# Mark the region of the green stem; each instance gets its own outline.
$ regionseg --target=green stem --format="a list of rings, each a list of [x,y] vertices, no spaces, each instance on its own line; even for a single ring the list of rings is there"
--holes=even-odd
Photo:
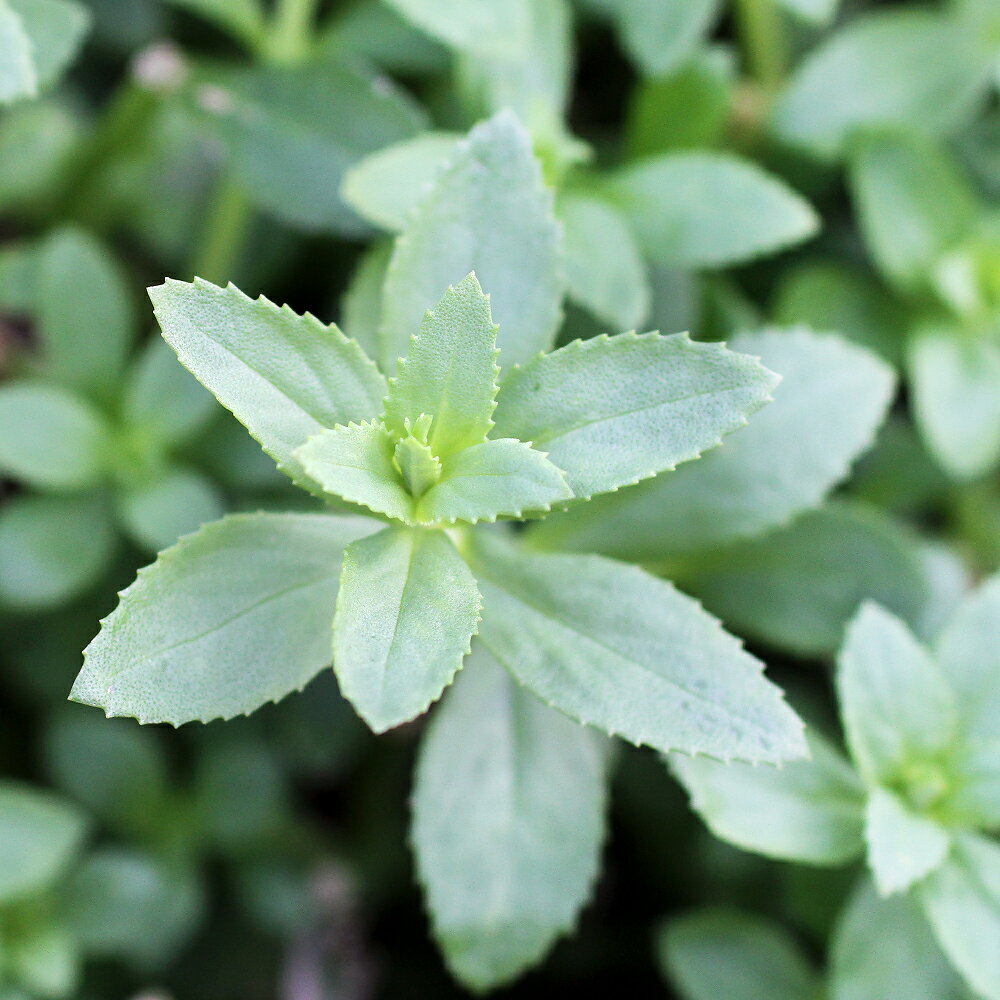
[[[273,62],[293,63],[303,60],[308,53],[313,24],[319,0],[278,0],[266,44],[265,56]]]
[[[243,240],[250,218],[250,203],[244,189],[229,177],[223,175],[218,182],[194,259],[192,269],[194,275],[218,283],[229,280],[237,263]]]
[[[781,86],[787,70],[789,54],[781,11],[774,0],[736,0],[736,14],[738,27],[750,76],[767,92],[773,93]]]

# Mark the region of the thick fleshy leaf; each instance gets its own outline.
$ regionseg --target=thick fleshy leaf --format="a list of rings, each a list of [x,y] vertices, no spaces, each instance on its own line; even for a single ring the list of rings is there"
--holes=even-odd
[[[540,544],[557,548],[598,552],[623,559],[649,562],[717,547],[776,528],[818,503],[848,474],[852,461],[870,445],[890,403],[895,381],[892,371],[876,357],[834,336],[798,328],[789,330],[770,329],[736,336],[731,343],[732,350],[758,357],[782,378],[772,402],[718,447],[672,473],[581,506],[546,521],[533,536]]]
[[[449,538],[443,532],[393,527],[352,543],[345,552],[333,632],[334,668],[343,694],[374,731],[382,732],[422,714],[441,694],[461,667],[477,629],[482,601],[474,577]]]
[[[1000,950],[996,947],[1000,936],[1000,844],[983,837],[966,834],[957,837],[949,860],[919,886],[918,896],[942,949],[976,994],[989,1000],[1000,1000]]]
[[[138,574],[85,652],[84,665],[70,695],[73,700],[103,708],[109,716],[127,715],[143,722],[168,722],[174,725],[246,714],[305,686],[330,660],[331,626],[343,550],[350,542],[379,528],[377,521],[328,515],[255,513],[228,516],[183,539]]]
[[[568,931],[591,891],[598,870],[606,796],[603,746],[596,735],[543,705],[511,679],[479,643],[467,665],[435,714],[421,744],[415,779],[412,838],[419,880],[424,885],[435,936],[453,973],[471,989],[483,990],[502,985],[539,960],[557,937]]]
[[[668,760],[672,771],[688,792],[693,807],[716,836],[741,848],[768,857],[817,865],[842,865],[863,852],[864,787],[852,767],[813,729],[807,734],[811,760],[785,764],[780,768],[759,767],[672,755]]]
[[[405,357],[400,360],[397,375],[390,379],[383,420],[387,429],[399,438],[425,414],[433,418],[425,441],[435,456],[442,459],[454,452],[483,442],[491,428],[499,373],[496,343],[497,328],[492,321],[489,298],[484,295],[474,274],[469,274],[457,285],[448,289],[435,307],[426,313],[418,331],[411,339]]]
[[[195,92],[207,129],[215,132],[227,148],[230,166],[254,202],[290,224],[309,231],[357,233],[366,227],[340,197],[341,180],[347,169],[369,153],[415,135],[424,117],[411,100],[385,78],[377,79],[334,56],[292,66],[261,66],[210,74]]]
[[[831,656],[840,644],[845,626],[863,600],[874,600],[915,624],[923,619],[930,593],[922,551],[917,540],[881,512],[858,505],[830,503],[818,510],[804,513],[788,526],[755,539],[711,552],[674,568],[674,577],[732,627],[779,647],[806,656]]]
[[[340,303],[343,327],[351,338],[357,341],[370,357],[379,358],[378,332],[381,320],[382,288],[393,247],[389,241],[375,242],[362,254]]]
[[[410,216],[406,230],[398,237],[384,287],[381,339],[383,369],[393,372],[398,358],[404,355],[426,309],[440,298],[442,291],[474,270],[483,289],[490,295],[493,319],[501,326],[497,340],[504,366],[523,362],[552,345],[560,321],[563,286],[559,227],[554,215],[552,195],[545,185],[527,132],[512,113],[502,112],[471,130]]]
[[[829,979],[830,1000],[968,1000],[968,994],[958,976],[948,963],[936,942],[919,907],[912,898],[904,896],[880,899],[870,881],[865,878],[851,896],[834,932]]]
[[[0,902],[4,903],[46,888],[67,866],[80,846],[85,830],[85,818],[72,806],[53,795],[10,781],[5,781],[0,784]]]
[[[523,44],[530,25],[529,0],[416,0],[387,0],[401,15],[426,32],[459,51],[488,55],[514,55]]]
[[[971,334],[958,327],[927,326],[921,329],[910,342],[908,364],[914,399],[914,409],[918,425],[930,451],[943,468],[954,478],[967,479],[988,472],[1000,459],[1000,349],[991,330]]]
[[[18,98],[34,96],[38,91],[38,79],[33,57],[32,45],[22,20],[15,10],[5,2],[0,5],[0,102],[9,102]]]
[[[18,382],[0,387],[0,472],[46,490],[78,489],[93,485],[109,467],[113,445],[109,429],[101,415],[84,400],[55,385],[39,382]]]
[[[851,622],[838,658],[837,687],[844,727],[853,758],[868,782],[894,785],[906,781],[911,768],[920,768],[944,756],[956,735],[956,702],[942,671],[904,623],[876,603],[865,602]],[[914,786],[910,793],[920,799],[923,792]]]
[[[345,337],[335,325],[326,326],[310,314],[298,315],[286,306],[280,308],[262,297],[254,302],[232,285],[223,289],[197,278],[192,284],[173,280],[149,290],[164,337],[184,364],[245,425],[264,449],[295,481],[312,486],[292,452],[324,428],[372,418],[380,412],[388,383],[357,344]]]
[[[797,69],[776,108],[773,125],[781,139],[828,159],[842,154],[848,141],[862,126],[902,124],[941,133],[962,121],[986,86],[989,62],[986,46],[976,42],[956,19],[938,11],[912,9],[876,11],[855,19],[816,48]]]
[[[109,504],[100,496],[87,494],[82,496],[48,497],[25,495],[6,501],[0,511],[0,604],[23,611],[39,610],[60,604],[79,594],[105,570],[113,557],[116,545],[116,534]]]
[[[597,557],[530,554],[498,534],[485,534],[471,554],[486,606],[480,632],[483,643],[521,682],[548,703],[576,719],[638,744],[725,759],[774,762],[799,758],[807,752],[801,722],[784,701],[779,690],[762,676],[762,665],[697,604],[666,583],[635,568]]]
[[[651,292],[642,257],[630,227],[617,209],[602,199],[581,194],[568,194],[560,199],[557,210],[564,229],[567,288],[568,295],[588,310],[600,321],[620,329],[635,329],[647,319],[651,305]]]
[[[778,379],[756,360],[727,350],[723,345],[694,342],[685,334],[669,335],[628,333],[576,342],[515,369],[503,381],[495,418],[497,435],[528,441],[545,452],[566,475],[575,496],[583,498],[631,484],[694,458],[720,443],[722,436],[744,425],[751,415],[768,401]]]
[[[916,812],[896,795],[882,788],[876,788],[871,793],[866,807],[865,836],[867,844],[867,858],[880,894],[886,896],[905,891],[939,867],[948,853],[950,842],[948,831],[932,819]]]
[[[522,442],[511,439],[494,439],[453,454],[442,463],[441,480],[416,503],[416,519],[427,522],[494,521],[500,517],[516,518],[546,512],[556,503],[570,499],[573,495],[562,471],[541,452]]]
[[[373,153],[352,166],[345,175],[342,190],[344,200],[361,216],[375,225],[393,232],[403,231],[411,212],[432,184],[443,165],[451,159],[462,137],[456,133],[440,132],[427,132]]]
[[[647,255],[662,265],[699,268],[729,266],[777,252],[812,237],[820,227],[818,218],[809,204],[780,180],[749,162],[729,154],[696,151],[671,153],[645,159],[621,171],[610,181],[609,191],[632,224]]]
[[[821,994],[819,977],[787,932],[763,917],[725,909],[705,909],[675,918],[664,928],[659,940],[659,955],[661,966],[685,1000],[814,1000]]]
[[[296,461],[301,462],[308,475],[326,491],[405,523],[415,521],[414,502],[393,462],[395,441],[381,423],[373,421],[369,423],[351,424],[322,431],[295,452]]]

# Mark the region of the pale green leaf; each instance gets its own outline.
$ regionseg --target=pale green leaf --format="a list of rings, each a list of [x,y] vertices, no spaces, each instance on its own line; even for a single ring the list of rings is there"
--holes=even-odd
[[[893,793],[883,788],[875,788],[869,796],[865,818],[865,837],[867,844],[867,859],[880,895],[887,896],[906,891],[941,865],[949,851],[950,841],[948,831],[931,818],[919,813]]]
[[[124,528],[141,549],[154,553],[173,545],[180,536],[193,532],[205,524],[221,517],[225,511],[223,501],[214,485],[201,473],[185,467],[166,468],[157,476],[134,486],[122,490],[118,498],[118,512]]]
[[[781,139],[825,158],[839,157],[857,130],[870,125],[903,124],[941,134],[965,119],[986,87],[989,61],[955,18],[950,18],[941,10],[905,9],[872,11],[851,21],[815,48],[794,73],[775,110],[773,125]]]
[[[406,230],[398,237],[385,283],[381,335],[381,363],[386,371],[392,371],[429,305],[438,300],[443,290],[474,270],[483,289],[490,295],[492,314],[500,329],[497,341],[504,365],[524,362],[552,344],[560,322],[563,287],[559,225],[554,218],[552,193],[543,184],[540,166],[533,154],[530,136],[512,113],[502,112],[472,130],[410,216]]]
[[[912,898],[903,896],[880,899],[869,880],[865,878],[851,896],[834,932],[829,979],[830,1000],[968,1000],[968,995],[956,973],[952,970],[933,937],[920,909]]]
[[[0,472],[46,490],[73,490],[93,485],[108,468],[113,447],[109,428],[101,415],[84,400],[56,385],[23,381],[0,386]]]
[[[671,755],[669,759],[670,769],[687,790],[693,807],[716,836],[741,848],[768,857],[816,865],[840,865],[857,857],[863,850],[864,789],[855,771],[825,739],[812,729],[807,735],[811,760],[788,763],[779,768],[759,767]]]
[[[967,479],[983,474],[995,466],[1000,458],[1000,343],[996,342],[992,330],[968,332],[956,327],[924,326],[912,339],[909,346],[908,362],[916,420],[929,449],[941,466],[954,478]]]
[[[43,890],[59,876],[68,865],[80,846],[85,830],[85,819],[76,809],[55,796],[11,781],[0,782],[0,899],[3,903]]]
[[[532,537],[547,547],[600,552],[614,557],[648,562],[716,547],[778,527],[805,510],[817,506],[837,483],[845,479],[855,458],[869,447],[891,401],[895,382],[892,371],[875,356],[832,335],[797,328],[740,334],[731,341],[732,350],[757,357],[782,377],[771,402],[717,448],[672,473],[545,520]]]
[[[175,6],[186,9],[217,25],[252,48],[260,44],[263,39],[266,27],[264,13],[259,0],[168,0]]]
[[[683,1000],[815,1000],[821,995],[819,977],[785,929],[763,917],[720,908],[696,911],[671,920],[660,935],[658,945],[660,964],[678,989]]]
[[[483,294],[475,274],[470,274],[455,286],[449,287],[435,307],[426,313],[418,331],[410,340],[405,357],[400,360],[397,375],[390,379],[383,420],[388,430],[398,437],[402,435],[424,415],[433,417],[426,442],[436,456],[443,459],[454,452],[482,443],[493,425],[491,417],[496,404],[498,369],[496,341],[497,329],[492,320],[489,297]]]
[[[954,696],[940,668],[904,623],[874,602],[865,602],[850,623],[838,659],[837,688],[846,735],[853,758],[869,784],[893,785],[903,780],[908,768],[939,759],[948,749],[954,739],[957,719]]]
[[[334,667],[342,692],[372,729],[379,733],[421,715],[439,697],[461,667],[478,627],[481,599],[474,577],[448,537],[442,532],[389,527],[375,535],[352,543],[346,551],[333,628]]]
[[[630,221],[646,253],[655,261],[665,265],[698,268],[729,266],[778,252],[813,236],[819,228],[819,219],[807,202],[784,183],[748,161],[726,153],[693,151],[663,154],[645,159],[620,171],[609,183],[608,191]]]
[[[515,55],[524,43],[530,26],[530,0],[387,0],[403,16],[424,31],[455,49],[483,55]]]
[[[567,932],[591,891],[598,871],[606,795],[603,748],[597,736],[548,708],[512,680],[479,643],[466,666],[434,715],[422,742],[416,770],[412,838],[419,878],[425,889],[434,932],[453,974],[477,992],[502,985],[539,960],[558,937]]]
[[[109,716],[127,715],[141,721],[177,724],[243,715],[303,687],[330,661],[331,625],[344,546],[380,527],[374,520],[326,515],[258,513],[231,515],[184,538],[138,574],[85,652],[84,665],[70,695],[73,700],[103,708]]]
[[[382,289],[392,251],[392,244],[388,241],[380,241],[372,244],[361,256],[340,302],[341,324],[351,339],[356,340],[369,357],[378,358],[380,351],[378,337],[381,318]]]
[[[573,495],[562,471],[543,454],[526,443],[507,438],[490,440],[451,455],[442,464],[441,480],[416,503],[417,519],[424,522],[493,521],[500,517],[516,518],[548,511],[556,503],[570,499]]]
[[[611,338],[604,336],[574,343],[511,371],[502,384],[495,420],[495,434],[527,441],[544,451],[566,475],[575,496],[584,498],[631,484],[694,458],[720,443],[722,436],[744,425],[748,417],[768,401],[778,379],[755,359],[728,351],[722,344],[693,342],[686,334],[669,335],[624,333]]]
[[[199,279],[191,284],[172,280],[149,290],[163,334],[184,365],[246,426],[268,454],[299,484],[311,485],[293,451],[325,428],[371,418],[379,414],[388,384],[358,345],[344,336],[335,325],[326,326],[310,314],[298,315],[286,306],[280,308],[263,297],[253,301],[230,284],[225,290]]]
[[[308,231],[356,233],[366,228],[340,196],[341,182],[346,170],[369,153],[417,134],[424,117],[412,100],[385,78],[377,78],[334,56],[291,66],[262,66],[209,73],[195,91],[206,131],[214,131],[226,147],[230,168],[256,204],[294,226]]]
[[[898,130],[882,130],[862,135],[851,150],[850,177],[859,218],[869,251],[887,278],[905,290],[913,291],[928,283],[934,268],[944,254],[970,235],[975,221],[977,206],[970,185],[944,148],[918,133]]]
[[[434,181],[441,168],[453,156],[461,136],[454,133],[430,131],[380,150],[355,163],[345,174],[342,189],[343,198],[357,213],[370,222],[392,232],[402,231],[411,212]]]
[[[863,600],[874,600],[913,623],[921,620],[930,594],[922,554],[916,540],[880,511],[842,503],[830,503],[818,510],[804,513],[786,527],[754,539],[712,552],[675,568],[675,576],[731,627],[803,656],[831,656],[840,644],[845,626]]]
[[[326,491],[400,521],[411,523],[414,519],[414,503],[394,462],[395,441],[380,422],[371,422],[334,427],[314,436],[295,452],[296,461],[301,462],[308,475]]]
[[[762,665],[695,602],[640,569],[597,557],[529,554],[496,533],[478,539],[472,561],[486,604],[480,635],[490,652],[536,695],[572,717],[638,744],[722,758],[773,762],[801,757],[806,751],[801,722],[784,701],[779,690],[762,676]]]
[[[1000,937],[1000,844],[983,837],[967,834],[957,837],[949,860],[918,887],[918,896],[940,945],[952,963],[978,995],[989,1000],[1000,1000],[1000,949],[996,946]]]
[[[616,328],[632,329],[641,325],[648,317],[651,305],[651,292],[642,257],[630,227],[616,208],[599,198],[571,193],[561,198],[558,204],[558,213],[564,229],[566,279],[568,296],[591,312],[595,318]]]
[[[840,5],[840,0],[776,0],[784,8],[794,15],[809,23],[822,26],[828,24],[834,17]]]
[[[115,551],[116,534],[108,505],[102,497],[89,495],[58,497],[21,496],[6,501],[0,511],[0,603],[24,611],[56,606],[78,595],[107,567]]]
[[[38,92],[38,77],[33,57],[32,42],[18,13],[4,0],[0,0],[0,102],[7,103],[19,98],[35,96]]]

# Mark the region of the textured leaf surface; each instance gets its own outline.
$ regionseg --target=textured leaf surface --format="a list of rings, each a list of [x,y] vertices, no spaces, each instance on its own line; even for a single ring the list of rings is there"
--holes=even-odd
[[[808,203],[778,179],[749,162],[728,154],[703,152],[678,152],[648,158],[621,171],[610,183],[610,191],[634,228],[646,253],[660,264],[684,267],[718,267],[732,265],[781,250],[815,235],[820,221]]]
[[[454,452],[483,442],[491,428],[499,373],[496,343],[497,328],[492,321],[489,298],[484,295],[474,274],[468,274],[457,286],[449,287],[434,309],[426,313],[418,331],[411,339],[405,358],[400,361],[397,375],[391,379],[383,420],[387,428],[397,436],[402,435],[425,414],[433,418],[426,442],[436,456],[442,459]]]
[[[774,686],[762,676],[762,666],[693,601],[663,582],[636,568],[596,557],[529,554],[495,534],[479,539],[472,562],[485,600],[481,639],[494,656],[540,698],[574,718],[630,740],[660,749],[755,761],[781,761],[805,755],[801,723]]]
[[[870,795],[867,806],[865,836],[868,845],[867,856],[879,893],[884,896],[905,891],[939,867],[948,853],[950,842],[947,831],[935,821],[912,810],[898,796],[878,787]]]
[[[787,933],[779,926],[762,917],[724,909],[705,909],[672,920],[663,931],[659,943],[660,961],[685,1000],[816,1000],[820,993],[819,977]]]
[[[380,412],[388,384],[357,344],[347,339],[335,325],[326,326],[310,314],[298,315],[286,306],[280,308],[262,297],[254,302],[230,284],[225,290],[197,278],[193,284],[171,280],[149,291],[164,337],[184,364],[242,422],[284,471],[300,483],[306,477],[293,451],[324,428],[372,418]]]
[[[178,724],[244,715],[305,686],[330,660],[331,628],[343,549],[352,541],[378,528],[373,520],[325,515],[256,513],[232,515],[187,536],[139,573],[85,652],[85,663],[70,695],[73,700],[103,708],[108,716],[128,715],[141,721]]]
[[[56,878],[69,863],[79,846],[85,831],[85,820],[78,811],[55,796],[10,781],[0,782],[0,901],[6,902],[43,889]]]
[[[552,345],[560,321],[563,286],[559,227],[554,217],[552,196],[544,184],[527,132],[510,112],[502,112],[473,129],[410,216],[406,230],[398,237],[385,284],[381,336],[383,369],[391,372],[403,354],[427,307],[439,299],[443,290],[474,270],[483,289],[490,295],[493,319],[501,326],[497,342],[505,365],[522,362]]]
[[[640,250],[629,225],[616,208],[601,199],[579,194],[569,194],[560,199],[557,209],[564,228],[567,288],[569,296],[587,309],[600,321],[621,329],[635,329],[647,319],[651,304],[651,292]]]
[[[379,733],[421,715],[441,694],[461,667],[478,627],[481,599],[474,577],[448,537],[442,532],[392,527],[352,543],[345,553],[334,623],[333,657],[341,691],[371,728]]]
[[[573,495],[562,471],[543,454],[525,443],[510,439],[494,439],[453,454],[443,462],[441,481],[427,492],[416,505],[417,516],[420,521],[464,522],[493,521],[500,517],[514,517],[547,511],[556,503],[570,499]]]
[[[839,865],[858,856],[863,850],[864,789],[856,773],[837,751],[812,729],[807,737],[811,759],[785,764],[780,768],[758,767],[670,755],[670,768],[689,793],[692,807],[716,836],[743,849],[768,857],[819,865]]]
[[[75,489],[92,485],[107,468],[112,445],[108,428],[99,413],[83,400],[57,386],[45,383],[19,382],[0,387],[0,468],[5,474],[41,488],[52,490]]]
[[[651,561],[712,548],[776,528],[801,512],[819,504],[832,487],[847,476],[852,461],[871,444],[892,397],[895,380],[890,368],[872,355],[833,336],[799,329],[740,334],[731,341],[732,350],[758,357],[782,378],[771,402],[717,448],[673,472],[549,519],[532,535],[540,544],[565,549],[593,551],[628,560]]]
[[[1000,998],[1000,950],[996,945],[1000,937],[1000,848],[995,841],[971,834],[958,837],[949,861],[920,886],[919,897],[939,943],[950,960],[978,995],[993,1000]]]
[[[419,879],[425,888],[436,938],[454,975],[477,991],[502,985],[539,960],[557,937],[568,931],[591,891],[598,869],[606,798],[603,748],[596,735],[543,705],[511,679],[479,643],[468,663],[435,715],[422,743],[416,769],[412,838]]]
[[[308,476],[325,491],[407,523],[414,521],[413,501],[393,463],[394,440],[379,422],[365,422],[322,431],[295,452],[296,461],[300,461]]]
[[[527,441],[546,452],[565,473],[576,497],[587,497],[631,484],[694,458],[719,443],[722,436],[745,424],[747,417],[767,402],[778,380],[755,359],[730,352],[721,345],[692,342],[687,335],[629,334],[578,341],[511,371],[503,382],[495,418],[495,434]]]
[[[945,753],[953,740],[957,721],[954,697],[939,666],[902,621],[875,603],[865,603],[849,625],[838,661],[837,688],[846,735],[855,762],[870,784],[897,781],[904,766],[935,760]]]

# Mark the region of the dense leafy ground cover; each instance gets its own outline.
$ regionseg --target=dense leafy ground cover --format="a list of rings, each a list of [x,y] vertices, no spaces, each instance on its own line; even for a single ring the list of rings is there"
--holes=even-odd
[[[1000,416],[1000,12],[993,0],[885,4],[824,0],[192,0],[0,0],[0,1000],[445,998],[489,991],[520,998],[619,993],[698,1000],[1000,1000]]]

